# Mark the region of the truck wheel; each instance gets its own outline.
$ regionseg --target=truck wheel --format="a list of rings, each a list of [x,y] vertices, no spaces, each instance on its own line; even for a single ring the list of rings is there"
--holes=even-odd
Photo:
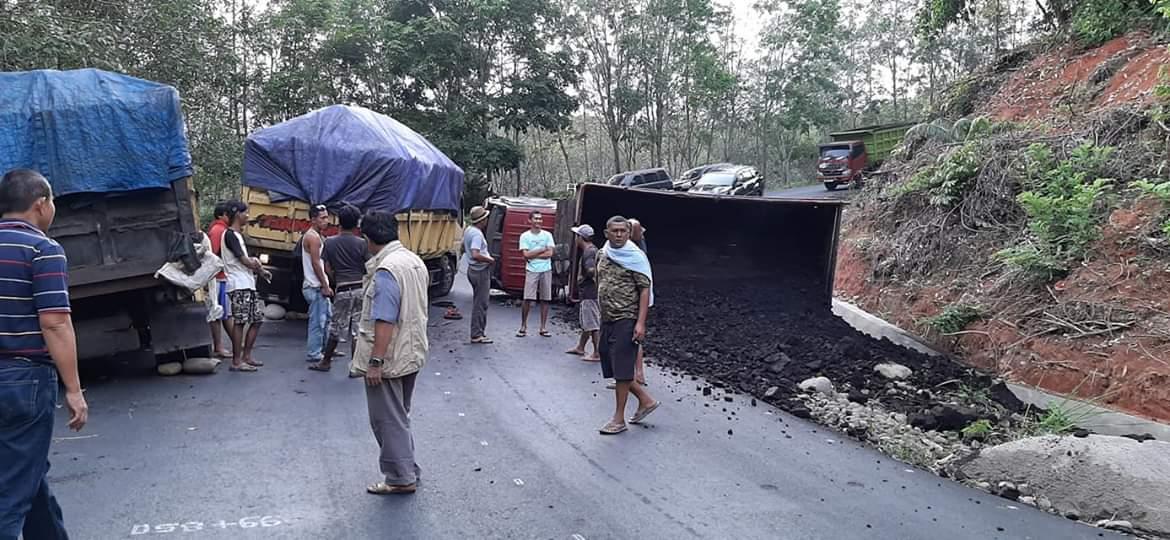
[[[837,187],[837,182],[825,182],[824,185],[826,190],[829,191],[835,191]]]
[[[456,264],[453,255],[446,255],[440,261],[440,269],[442,276],[440,282],[430,289],[429,295],[434,298],[442,297],[448,295],[453,287],[456,273]]]

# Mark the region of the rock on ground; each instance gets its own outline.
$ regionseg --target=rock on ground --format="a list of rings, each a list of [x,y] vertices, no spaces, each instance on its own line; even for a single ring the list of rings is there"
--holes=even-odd
[[[805,391],[812,391],[829,396],[833,396],[836,392],[832,382],[827,377],[815,377],[804,380],[797,387]]]
[[[284,320],[288,314],[285,308],[278,304],[267,304],[264,309],[264,315],[267,320]]]
[[[1126,520],[1135,528],[1162,535],[1170,535],[1170,452],[1170,443],[1159,441],[1139,442],[1123,437],[1092,435],[1084,438],[1053,436],[1034,437],[1011,442],[986,449],[961,468],[968,477],[997,481],[1027,483],[1031,489],[1047,498],[1058,509],[1075,512],[1082,520]]]
[[[156,369],[158,374],[164,376],[170,376],[177,375],[182,372],[183,364],[179,362],[170,362],[158,365]]]
[[[887,379],[896,380],[908,379],[913,373],[911,369],[900,364],[894,363],[882,363],[875,366],[873,369]]]
[[[222,361],[216,358],[188,358],[182,362],[182,369],[183,373],[192,374],[213,374]]]

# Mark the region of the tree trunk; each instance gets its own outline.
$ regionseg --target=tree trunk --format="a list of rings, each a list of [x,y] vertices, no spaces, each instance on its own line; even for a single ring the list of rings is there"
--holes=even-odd
[[[566,149],[563,138],[562,130],[558,129],[556,133],[557,137],[557,141],[561,151],[564,161],[567,177],[567,183],[571,183],[575,182],[574,176],[572,170],[569,155]]]

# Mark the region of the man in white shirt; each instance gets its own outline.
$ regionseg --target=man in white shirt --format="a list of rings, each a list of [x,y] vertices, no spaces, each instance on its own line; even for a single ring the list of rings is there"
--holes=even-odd
[[[256,291],[256,274],[261,275],[266,281],[271,279],[271,273],[262,267],[261,263],[248,255],[241,230],[248,220],[247,205],[239,201],[231,202],[228,211],[229,228],[224,232],[222,251],[227,277],[227,287],[234,324],[231,333],[231,341],[233,346],[231,371],[255,372],[262,363],[251,356],[263,318],[263,303]]]
[[[555,243],[550,232],[542,230],[543,216],[539,211],[532,211],[530,215],[530,230],[521,234],[519,241],[519,248],[526,262],[526,275],[522,309],[522,323],[516,337],[525,337],[527,333],[527,323],[532,301],[540,302],[541,317],[539,334],[544,337],[552,337],[546,328],[549,310],[549,303],[552,299],[552,265],[551,260],[554,253]]]

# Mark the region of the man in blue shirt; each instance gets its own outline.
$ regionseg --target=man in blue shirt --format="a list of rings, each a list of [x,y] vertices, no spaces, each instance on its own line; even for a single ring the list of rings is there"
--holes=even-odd
[[[547,322],[549,310],[549,303],[552,299],[552,267],[551,260],[554,253],[555,243],[551,233],[542,230],[543,216],[538,210],[530,213],[530,230],[522,233],[519,239],[519,248],[526,262],[526,276],[522,307],[522,323],[516,337],[525,337],[527,333],[527,323],[532,301],[540,301],[541,320],[539,334],[544,337],[552,337],[547,330]]]
[[[61,510],[47,483],[48,461],[58,389],[58,375],[65,387],[70,429],[80,430],[87,422],[88,408],[81,390],[77,367],[77,353],[67,285],[67,261],[62,247],[45,235],[56,214],[50,183],[36,171],[18,169],[8,172],[0,181],[0,465],[0,539],[14,539],[22,534],[25,539],[67,539]]]

